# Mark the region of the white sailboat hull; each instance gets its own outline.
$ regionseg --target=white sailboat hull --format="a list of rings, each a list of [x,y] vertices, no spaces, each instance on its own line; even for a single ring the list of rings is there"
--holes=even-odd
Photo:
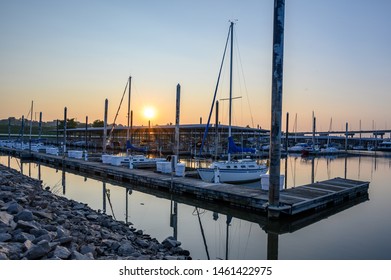
[[[226,169],[218,169],[219,175],[219,181],[222,183],[241,183],[258,181],[261,179],[261,175],[266,173],[268,169],[258,169],[240,169],[236,170]],[[209,168],[197,168],[198,173],[203,181],[210,182],[214,182],[215,178],[215,169]]]

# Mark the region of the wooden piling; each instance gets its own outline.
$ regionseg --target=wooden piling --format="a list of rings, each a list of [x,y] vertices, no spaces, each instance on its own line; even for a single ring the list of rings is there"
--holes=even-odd
[[[269,159],[270,163],[269,170],[270,174],[269,179],[269,205],[268,216],[271,218],[277,218],[279,215],[278,206],[279,208],[280,189],[279,187],[280,183],[280,169],[281,147],[281,127],[283,76],[283,58],[284,36],[284,20],[285,0],[274,0],[274,7],[273,30],[273,55],[272,78],[272,103],[271,114],[270,150]]]
[[[179,83],[178,82],[176,89],[176,116],[175,121],[176,119],[175,126],[175,155],[177,156],[177,160],[179,160],[179,129],[180,111],[180,94],[181,88]]]
[[[63,137],[63,157],[65,157],[66,149],[66,145],[67,129],[67,107],[65,107],[64,110],[64,119],[63,130],[64,128]]]
[[[108,109],[108,99],[105,99],[104,117],[104,125],[103,136],[103,140],[102,147],[103,153],[106,153],[106,149],[107,135],[107,125]]]

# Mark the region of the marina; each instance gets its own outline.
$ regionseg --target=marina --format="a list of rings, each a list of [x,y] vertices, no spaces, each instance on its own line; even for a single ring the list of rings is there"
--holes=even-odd
[[[388,72],[385,46],[389,45],[384,34],[386,3],[380,10],[359,2],[332,5],[296,3],[288,9],[289,28],[285,29],[285,0],[274,0],[273,3],[229,3],[228,8],[197,2],[197,6],[155,5],[117,3],[75,7],[42,5],[44,13],[31,7],[12,4],[5,5],[4,22],[14,28],[5,30],[5,64],[2,85],[4,103],[0,125],[0,166],[1,180],[0,259],[18,259],[229,260],[391,260],[391,224],[389,220],[391,193],[391,131],[388,127],[387,101],[389,86],[383,74]],[[222,33],[217,24],[228,14],[232,14],[224,47]],[[236,29],[244,36],[244,53],[240,53]],[[289,126],[289,111],[297,111],[293,132]],[[28,114],[23,106],[27,95],[33,99]],[[373,125],[359,123],[359,129],[351,124],[361,117]],[[298,131],[297,113],[306,118]],[[23,44],[31,35],[34,29],[34,45]],[[121,77],[127,77],[122,95],[117,94],[122,87]],[[213,269],[223,276],[231,271]],[[223,51],[221,65],[215,62]],[[335,26],[329,21],[343,18]],[[347,17],[340,11],[353,10]],[[232,10],[242,18],[239,24]],[[330,117],[329,130],[323,128]],[[244,75],[244,64],[251,70]],[[359,28],[364,17],[365,28]],[[218,67],[217,82],[213,82]],[[376,17],[367,16],[370,10]],[[63,118],[58,114],[63,107]]]

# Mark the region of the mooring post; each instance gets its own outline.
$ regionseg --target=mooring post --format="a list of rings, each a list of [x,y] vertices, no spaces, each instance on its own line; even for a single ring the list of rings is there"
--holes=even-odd
[[[217,160],[218,154],[218,147],[219,137],[218,133],[219,127],[219,102],[217,99],[216,103],[215,116],[215,160]]]
[[[288,149],[289,133],[289,112],[287,112],[286,115],[286,128],[285,143],[285,151],[289,150]]]
[[[131,110],[130,115],[130,121],[131,119],[130,124],[130,143],[133,143],[132,138],[133,140],[133,135],[132,131],[133,127],[133,110]]]
[[[286,117],[286,133],[285,138],[286,136],[285,143],[285,151],[287,154],[288,148],[289,136],[289,112],[287,112]],[[287,162],[288,156],[286,156],[285,159],[285,188],[287,188],[287,181],[288,173]]]
[[[23,149],[24,134],[24,115],[22,115],[21,132],[22,130],[21,135],[21,146],[22,144],[21,148]]]
[[[64,128],[63,137],[63,158],[65,157],[66,149],[66,145],[67,129],[67,107],[65,107],[64,110],[64,119],[63,130]]]
[[[32,100],[31,107],[30,122],[29,140],[29,152],[31,153],[32,132],[32,127],[33,117],[32,119],[33,111],[33,102]]]
[[[9,117],[8,120],[8,139],[10,142],[11,138],[11,117]]]
[[[312,136],[313,148],[314,153],[315,151],[315,140],[316,124],[316,118],[314,113],[313,111],[312,118],[312,125],[313,123],[312,131]]]
[[[56,119],[56,145],[58,148],[59,144],[59,119]]]
[[[283,78],[283,57],[284,35],[284,20],[285,0],[274,0],[274,7],[273,30],[273,54],[272,77],[272,95],[271,118],[270,147],[269,159],[270,163],[269,170],[270,175],[269,178],[269,197],[268,218],[278,218],[279,216],[280,178],[281,139],[282,100]]]
[[[131,93],[131,78],[133,77],[129,76],[128,83],[128,107],[127,111],[128,109],[127,118],[127,139],[125,140],[129,140],[130,136],[130,109]]]
[[[85,148],[87,151],[88,147],[88,116],[86,116],[85,132]]]
[[[106,149],[107,133],[107,124],[108,106],[108,100],[106,97],[105,101],[104,118],[104,125],[103,134],[102,153],[104,154],[106,153]]]
[[[42,133],[42,112],[40,112],[39,117],[39,139],[41,139]]]
[[[178,161],[179,159],[179,130],[180,112],[180,95],[181,87],[179,83],[178,82],[176,89],[176,111],[175,134],[175,156],[176,154]]]
[[[348,146],[348,122],[346,122],[346,129],[345,144],[345,152],[347,152]]]

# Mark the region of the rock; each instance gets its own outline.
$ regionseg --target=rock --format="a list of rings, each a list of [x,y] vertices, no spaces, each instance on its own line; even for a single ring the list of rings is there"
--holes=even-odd
[[[11,225],[11,221],[13,221],[14,217],[14,216],[6,212],[2,211],[0,213],[0,226],[2,225],[6,226],[10,226]]]
[[[180,242],[176,240],[172,237],[169,237],[165,239],[162,243],[166,248],[173,248],[181,245],[181,242]]]
[[[69,243],[70,243],[75,240],[74,239],[72,236],[63,236],[65,237],[58,238],[53,240],[53,242],[56,242],[63,245]]]
[[[8,241],[12,239],[12,235],[8,233],[0,233],[0,242],[4,242]]]
[[[22,211],[18,213],[15,217],[17,220],[18,222],[19,220],[26,221],[33,221],[33,214],[30,210],[24,209]]]
[[[137,238],[136,241],[137,244],[144,248],[148,248],[150,245],[149,243],[144,240]]]
[[[21,229],[29,231],[29,230],[33,229],[37,229],[39,228],[37,224],[32,221],[27,221],[19,220],[17,223],[16,229],[17,228],[21,228]]]
[[[49,247],[49,242],[45,240],[44,240],[39,243],[35,245],[34,245],[28,250],[26,252],[24,256],[25,257],[30,260],[34,260],[39,259],[43,257],[48,254],[51,249],[50,245]]]
[[[57,246],[53,252],[53,256],[52,258],[64,259],[68,259],[70,257],[71,253],[66,247],[61,246]]]
[[[87,217],[88,220],[93,220],[94,221],[98,219],[99,218],[98,215],[94,214],[91,214],[87,215]]]
[[[42,235],[33,240],[33,243],[36,244],[37,244],[43,240],[45,240],[49,242],[53,241],[52,240],[52,238],[49,234],[45,234],[43,235]]]
[[[40,237],[38,236],[44,235],[50,233],[45,229],[34,229],[30,230],[30,233],[34,235],[36,237]]]
[[[32,213],[36,216],[42,218],[47,218],[45,219],[53,220],[53,213],[41,211],[33,210],[32,209]]]
[[[92,254],[90,253],[86,253],[88,254],[84,255],[76,251],[72,251],[71,255],[71,259],[74,260],[92,260],[93,258]]]
[[[58,227],[57,228],[57,238],[68,237],[70,236],[70,231],[60,226]]]
[[[9,260],[6,254],[2,252],[0,252],[0,260]]]
[[[17,242],[21,242],[22,243],[26,241],[27,240],[33,241],[35,238],[35,236],[31,234],[24,232],[19,232],[21,233],[17,233],[13,238],[13,241]]]
[[[95,254],[96,247],[92,244],[88,244],[90,245],[83,245],[80,249],[80,253],[84,255],[88,253],[92,253],[92,255],[96,255]]]
[[[16,214],[20,212],[21,210],[22,212],[23,207],[22,207],[16,202],[11,202],[7,208],[6,211],[10,214]]]
[[[131,243],[132,242],[127,241],[123,241],[118,249],[118,254],[121,256],[126,256],[130,255],[135,252],[135,249]]]

